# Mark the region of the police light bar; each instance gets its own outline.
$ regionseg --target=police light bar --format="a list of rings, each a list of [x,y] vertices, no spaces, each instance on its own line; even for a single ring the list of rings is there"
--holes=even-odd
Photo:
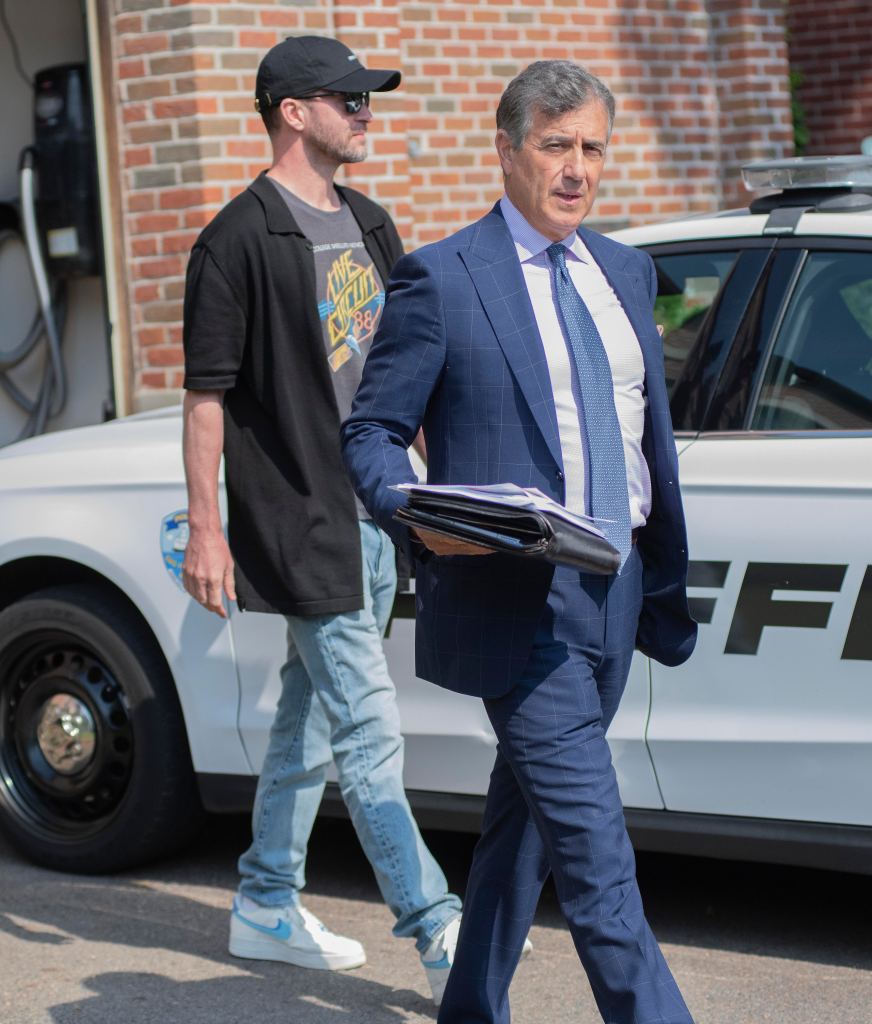
[[[742,167],[743,182],[749,191],[765,189],[856,188],[867,189],[872,187],[872,156],[860,155],[796,158],[756,162]]]

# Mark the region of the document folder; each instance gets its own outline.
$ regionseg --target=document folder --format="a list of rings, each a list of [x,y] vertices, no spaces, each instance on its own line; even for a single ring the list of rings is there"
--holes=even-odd
[[[621,556],[590,519],[573,515],[538,491],[507,485],[488,487],[446,487],[422,485],[398,485],[409,497],[408,504],[398,509],[393,518],[404,524],[526,558],[540,559],[592,573],[607,575],[618,571]]]

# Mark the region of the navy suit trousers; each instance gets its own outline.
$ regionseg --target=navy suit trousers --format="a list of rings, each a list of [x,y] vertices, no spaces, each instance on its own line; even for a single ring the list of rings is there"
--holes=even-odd
[[[628,675],[641,604],[641,563],[635,547],[620,576],[602,577],[557,567],[529,661],[518,684],[506,695],[483,702],[499,742],[489,788],[482,834],[476,847],[465,900],[457,952],[438,1017],[439,1024],[509,1024],[508,989],[547,874],[553,872],[559,901],[605,1024],[692,1024],[692,1020],[645,918],[635,875],[635,863],[605,732],[618,707]]]

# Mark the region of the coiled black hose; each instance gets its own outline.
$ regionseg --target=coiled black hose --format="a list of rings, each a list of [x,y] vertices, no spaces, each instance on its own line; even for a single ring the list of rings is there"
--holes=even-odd
[[[14,441],[42,433],[50,417],[58,415],[66,404],[67,384],[61,349],[61,344],[67,309],[67,291],[65,282],[61,280],[50,282],[39,241],[34,192],[34,151],[29,147],[22,152],[19,170],[21,206],[19,226],[7,223],[0,231],[0,246],[19,237],[25,246],[39,305],[27,333],[11,350],[0,350],[0,387],[28,415],[24,426]],[[33,352],[44,338],[47,348],[42,378],[36,398],[29,397],[9,376],[9,371],[20,364]]]

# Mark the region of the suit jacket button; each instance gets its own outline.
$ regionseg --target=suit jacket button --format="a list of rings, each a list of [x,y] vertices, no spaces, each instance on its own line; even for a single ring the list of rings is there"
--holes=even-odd
[[[561,470],[557,470],[556,473],[556,477],[558,481],[564,481],[564,474]]]

